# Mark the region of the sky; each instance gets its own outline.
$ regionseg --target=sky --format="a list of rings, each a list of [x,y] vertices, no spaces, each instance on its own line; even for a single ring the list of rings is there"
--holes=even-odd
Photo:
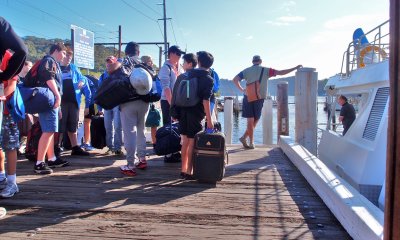
[[[389,19],[389,0],[383,0],[293,0],[288,1],[254,0],[166,0],[167,21],[167,39],[171,45],[178,45],[187,52],[208,51],[214,55],[214,68],[222,78],[231,79],[242,70],[251,65],[252,55],[260,55],[263,60],[263,65],[280,70],[291,68],[299,64],[317,69],[319,79],[327,78],[340,72],[343,54],[352,40],[352,35],[355,29],[360,27],[366,32]],[[104,42],[111,43],[118,42],[118,26],[122,25],[122,42],[164,42],[163,21],[157,20],[163,18],[161,0],[70,0],[66,1],[56,0],[0,0],[0,15],[9,21],[19,36],[35,36],[45,38],[53,38],[70,39],[70,25],[75,25],[94,32],[95,43]],[[159,47],[154,45],[141,45],[141,55],[151,55],[157,64]]]

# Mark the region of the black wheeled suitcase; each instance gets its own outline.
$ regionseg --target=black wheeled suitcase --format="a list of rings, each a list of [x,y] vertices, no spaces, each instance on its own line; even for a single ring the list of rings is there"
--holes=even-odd
[[[201,182],[205,182],[214,183],[223,179],[225,172],[225,167],[228,163],[228,155],[226,149],[225,136],[222,132],[210,133],[201,132],[195,135],[195,139],[193,155],[193,172],[194,178]]]
[[[106,145],[106,131],[104,123],[104,117],[102,116],[93,116],[92,118],[90,130],[91,134],[91,145],[95,148],[99,149],[103,149]]]

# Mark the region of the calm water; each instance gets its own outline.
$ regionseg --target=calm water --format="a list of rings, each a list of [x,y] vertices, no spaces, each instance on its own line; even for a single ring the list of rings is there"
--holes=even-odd
[[[238,113],[240,114],[234,113],[233,121],[232,138],[232,143],[236,144],[240,143],[238,139],[242,136],[246,128],[247,123],[246,119],[241,117],[241,112]],[[295,105],[290,103],[294,103],[294,97],[290,95],[288,100],[289,104],[288,107],[289,109],[289,135],[295,138]],[[318,97],[318,103],[317,120],[318,124],[322,123],[326,124],[327,120],[327,112],[323,111],[324,107],[325,97]],[[255,144],[262,144],[263,139],[262,134],[263,134],[262,129],[262,117],[258,123],[254,132],[255,138]],[[277,108],[273,106],[273,143],[277,143]],[[218,121],[221,122],[223,128],[224,123],[223,118],[224,120],[224,112],[218,112]],[[325,126],[318,126],[325,129]]]

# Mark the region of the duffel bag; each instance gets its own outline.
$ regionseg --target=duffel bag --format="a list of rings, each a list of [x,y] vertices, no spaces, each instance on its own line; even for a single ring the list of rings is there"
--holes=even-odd
[[[169,154],[175,153],[181,150],[181,147],[180,140],[181,142],[180,133],[178,129],[178,123],[174,123],[174,124],[164,126],[158,129],[156,133],[156,143],[154,146],[154,150],[157,155],[162,156]]]
[[[49,88],[43,87],[35,87],[31,88],[20,85],[18,85],[25,107],[25,113],[34,114],[36,113],[40,113],[48,111],[52,109],[55,103],[55,98],[53,93]]]

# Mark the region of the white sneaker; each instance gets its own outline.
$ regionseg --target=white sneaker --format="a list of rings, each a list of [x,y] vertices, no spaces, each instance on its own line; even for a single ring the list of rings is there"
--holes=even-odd
[[[4,198],[9,198],[13,196],[15,196],[13,195],[19,192],[19,190],[17,184],[13,183],[8,183],[10,184],[7,184],[6,188],[1,191],[0,196]]]
[[[0,181],[0,190],[1,190],[5,188],[6,188],[7,184],[7,178],[4,178],[4,179]]]
[[[5,217],[7,212],[5,208],[1,207],[0,208],[0,219],[4,217]]]

